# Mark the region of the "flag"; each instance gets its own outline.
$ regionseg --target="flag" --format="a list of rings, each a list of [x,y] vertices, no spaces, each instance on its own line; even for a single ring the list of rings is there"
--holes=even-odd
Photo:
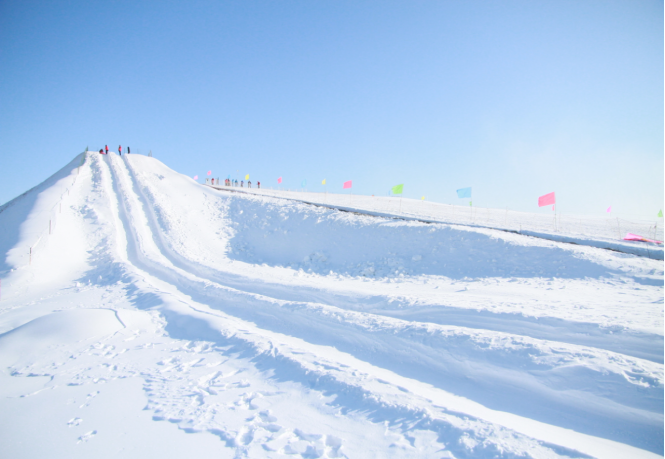
[[[541,207],[555,204],[555,193],[553,192],[542,196],[538,198],[538,203],[539,207]]]
[[[281,184],[282,182],[282,177],[279,177],[277,180],[278,184]]]
[[[195,180],[198,180],[198,175],[196,175],[192,178]]]
[[[249,180],[249,174],[248,173],[245,177],[245,180]]]
[[[470,187],[466,188],[460,189],[457,190],[458,198],[471,198],[472,196],[472,188]]]
[[[402,194],[403,192],[403,184],[401,184],[393,187],[392,188],[392,193],[395,194]]]
[[[304,180],[301,182],[301,187],[304,188],[306,186],[307,182],[308,181]]]
[[[611,213],[612,209],[612,206],[609,206],[606,211],[607,213]]]
[[[343,187],[343,189],[348,189],[352,188],[352,182],[351,180],[349,181],[344,182]]]
[[[322,185],[326,185],[326,179],[323,179],[322,184]]]
[[[209,171],[208,170],[207,175],[211,175],[211,171]]]
[[[662,209],[661,209],[658,214],[657,216],[661,218],[663,217],[663,214]]]
[[[631,233],[627,233],[623,240],[633,241],[650,242],[655,243],[662,244],[662,241],[654,240],[646,238],[642,236]]]
[[[420,199],[424,201],[425,200],[425,196],[421,196],[423,197]]]

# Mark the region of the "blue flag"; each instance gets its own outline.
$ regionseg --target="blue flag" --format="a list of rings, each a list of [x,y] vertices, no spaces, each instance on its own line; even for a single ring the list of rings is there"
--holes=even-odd
[[[458,189],[457,192],[458,198],[471,198],[472,194],[472,189],[473,188],[470,187],[466,188]]]

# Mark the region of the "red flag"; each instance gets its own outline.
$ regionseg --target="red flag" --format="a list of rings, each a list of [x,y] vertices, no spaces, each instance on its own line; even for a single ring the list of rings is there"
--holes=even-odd
[[[352,188],[352,181],[346,181],[348,182],[344,182],[343,187],[343,189],[348,189]]]
[[[538,198],[538,203],[539,207],[541,207],[555,204],[555,193],[553,192],[542,196]]]
[[[633,241],[650,242],[655,243],[662,244],[662,241],[654,240],[650,239],[631,233],[627,233],[625,237],[623,238],[624,240]]]

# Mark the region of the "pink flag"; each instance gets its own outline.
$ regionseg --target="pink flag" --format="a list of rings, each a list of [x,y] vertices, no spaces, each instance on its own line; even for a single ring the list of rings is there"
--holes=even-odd
[[[623,238],[624,240],[633,241],[650,242],[655,243],[662,244],[662,241],[653,240],[645,238],[641,236],[631,233],[627,233],[625,237]]]
[[[195,180],[198,180],[198,175],[196,175],[192,178]]]
[[[281,184],[282,182],[282,177],[279,177],[277,180],[278,184]]]
[[[348,189],[352,188],[352,181],[346,181],[348,182],[344,182],[343,187],[343,189]]]
[[[209,171],[208,170],[207,175],[211,175],[211,171]]]
[[[612,209],[612,206],[611,206],[609,207],[608,207],[606,212],[609,213],[611,213]]]
[[[542,196],[538,198],[538,203],[539,207],[541,207],[555,204],[555,193],[553,192]]]

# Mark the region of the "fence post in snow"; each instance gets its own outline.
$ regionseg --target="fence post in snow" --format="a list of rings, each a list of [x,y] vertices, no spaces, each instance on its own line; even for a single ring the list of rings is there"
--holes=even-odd
[[[49,220],[49,236],[51,233],[51,220]]]

